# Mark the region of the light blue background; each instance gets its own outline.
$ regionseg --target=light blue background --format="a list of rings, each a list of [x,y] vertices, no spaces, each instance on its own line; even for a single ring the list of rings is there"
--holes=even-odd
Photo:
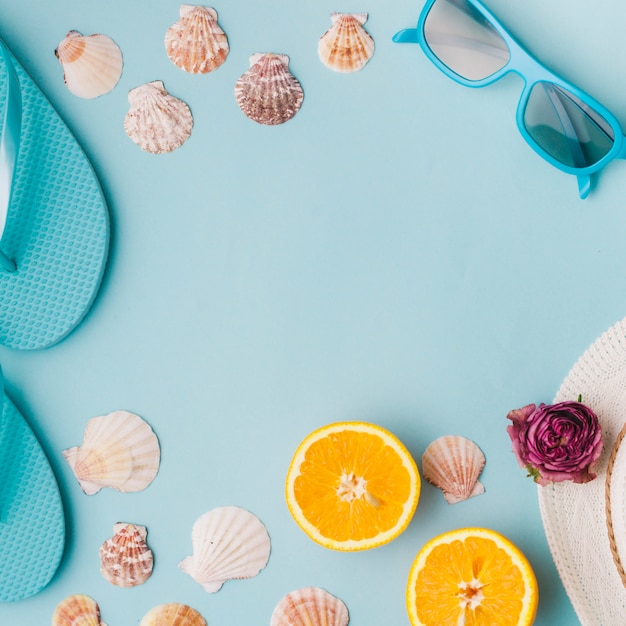
[[[95,597],[109,626],[136,624],[153,605],[174,601],[188,603],[203,613],[210,626],[267,625],[274,606],[287,591],[306,585],[322,586],[346,601],[353,626],[408,625],[403,594],[408,569],[418,549],[434,534],[465,525],[490,526],[511,538],[529,556],[541,586],[537,626],[578,623],[552,562],[541,524],[535,487],[517,466],[506,431],[506,412],[529,402],[549,402],[576,359],[602,332],[625,315],[626,163],[611,163],[586,201],[579,201],[575,180],[545,164],[520,138],[513,118],[522,82],[511,76],[481,91],[463,88],[439,73],[416,47],[392,44],[393,33],[416,24],[422,3],[404,0],[355,4],[243,0],[215,5],[232,50],[224,66],[208,76],[186,75],[166,58],[163,34],[178,17],[178,2],[0,0],[0,34],[75,132],[95,166],[109,202],[113,229],[110,261],[100,295],[84,323],[61,344],[36,354],[0,349],[9,392],[44,443],[59,480],[67,513],[68,539],[64,561],[54,581],[37,597],[0,607],[0,625],[47,625],[57,603],[73,592]],[[284,476],[294,448],[312,429],[335,420],[372,420],[398,434],[419,461],[427,444],[440,435],[454,433],[474,438],[486,453],[485,495],[451,507],[434,487],[424,483],[419,508],[407,532],[386,547],[353,555],[328,551],[311,542],[293,523],[283,499]],[[626,50],[622,33],[626,10],[619,0],[590,5],[586,0],[491,0],[488,5],[540,59],[599,99],[626,124]],[[87,419],[121,408],[137,412],[153,426],[163,447],[158,479],[143,493],[83,495],[60,452],[80,442]],[[264,520],[273,541],[269,566],[253,580],[230,582],[210,596],[176,566],[191,550],[191,525],[201,513],[226,503],[244,506]],[[243,116],[232,93],[253,52],[286,52],[306,94],[301,111],[283,127],[260,127]],[[156,78],[190,106],[196,122],[190,140],[173,154],[156,156],[142,152],[123,132],[128,90]],[[89,102],[67,92],[53,51],[69,29],[112,36],[124,52],[124,73],[115,91]],[[155,557],[155,573],[144,586],[133,589],[112,588],[99,574],[98,549],[118,520],[146,524]],[[333,74],[317,59],[317,42],[334,10],[370,12],[367,28],[377,43],[375,56],[362,72],[352,75]]]

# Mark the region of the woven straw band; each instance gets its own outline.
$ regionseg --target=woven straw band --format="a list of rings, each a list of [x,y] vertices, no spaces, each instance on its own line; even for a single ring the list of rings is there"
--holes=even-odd
[[[626,423],[622,428],[613,446],[608,462],[605,484],[606,506],[606,521],[611,552],[615,564],[623,585],[626,587],[626,572],[622,563],[617,545],[613,526],[613,522],[611,500],[611,484],[614,466],[620,446],[626,434]]]

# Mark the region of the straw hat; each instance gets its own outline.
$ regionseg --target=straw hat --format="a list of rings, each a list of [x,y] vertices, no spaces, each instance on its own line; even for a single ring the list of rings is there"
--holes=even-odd
[[[604,448],[596,467],[597,478],[586,484],[563,482],[538,488],[540,509],[548,543],[561,578],[582,626],[626,624],[626,480],[626,318],[607,331],[586,351],[574,366],[560,387],[553,402],[575,400],[582,394],[582,401],[596,412],[602,427]]]

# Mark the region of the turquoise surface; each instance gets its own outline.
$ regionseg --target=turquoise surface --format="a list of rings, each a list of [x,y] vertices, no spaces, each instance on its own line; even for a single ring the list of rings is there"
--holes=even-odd
[[[322,586],[346,601],[354,626],[408,626],[404,603],[405,580],[415,553],[434,534],[464,525],[488,525],[509,537],[527,554],[537,574],[541,595],[537,626],[577,624],[544,538],[535,488],[514,460],[506,430],[506,412],[529,402],[549,402],[578,356],[604,331],[625,315],[626,163],[615,162],[604,170],[587,200],[579,200],[574,179],[542,162],[517,133],[514,114],[522,83],[512,76],[481,90],[463,88],[439,73],[416,47],[392,44],[393,33],[416,24],[422,3],[399,0],[360,5],[242,1],[215,5],[232,50],[224,66],[203,77],[184,74],[165,55],[162,36],[178,16],[178,2],[155,0],[151,3],[0,0],[0,34],[73,130],[97,170],[112,215],[111,255],[100,293],[82,325],[58,345],[43,351],[0,350],[8,391],[41,440],[59,480],[66,511],[67,547],[58,573],[42,593],[18,603],[0,605],[0,624],[31,626],[49,623],[55,605],[71,593],[87,593],[99,602],[108,626],[136,624],[153,605],[171,601],[186,602],[201,611],[211,626],[267,625],[274,606],[287,591],[306,585]],[[327,422],[352,419],[373,420],[398,435],[418,460],[430,441],[448,432],[472,437],[485,452],[484,495],[450,507],[435,488],[425,484],[414,520],[404,534],[386,547],[358,554],[337,554],[312,543],[292,521],[283,499],[283,480],[293,451],[304,435]],[[493,0],[488,5],[541,61],[590,93],[626,124],[624,19],[626,10],[618,0],[609,0],[591,11],[584,0],[515,3]],[[60,452],[80,442],[87,419],[117,409],[135,411],[152,425],[162,445],[162,469],[148,490],[130,495],[107,490],[84,496]],[[203,512],[226,503],[246,507],[262,518],[273,540],[269,566],[253,580],[229,582],[211,596],[176,567],[191,551],[191,525]],[[238,109],[232,90],[253,52],[284,52],[305,93],[302,110],[282,127],[260,127]],[[196,121],[190,139],[174,153],[156,156],[142,152],[123,132],[128,90],[151,80],[162,80],[170,93],[188,102]],[[124,73],[115,90],[93,101],[80,100],[66,89],[54,50],[69,29],[112,36],[124,52]],[[145,585],[131,590],[111,587],[99,574],[98,549],[118,520],[146,525],[155,557],[155,573]],[[372,61],[357,75],[332,74],[317,58],[317,42],[335,10],[370,12],[367,28],[378,44]]]

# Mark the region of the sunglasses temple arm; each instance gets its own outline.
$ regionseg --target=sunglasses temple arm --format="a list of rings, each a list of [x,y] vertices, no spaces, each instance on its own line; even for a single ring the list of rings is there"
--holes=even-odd
[[[396,43],[412,43],[416,44],[419,43],[418,38],[418,33],[417,29],[405,29],[398,32],[392,37],[392,41]]]
[[[579,194],[580,199],[585,199],[589,194],[591,190],[591,179],[590,175],[577,175],[578,186]]]
[[[567,112],[556,91],[552,86],[546,86],[546,92],[555,111],[560,122],[564,135],[567,140],[567,144],[574,163],[582,165],[584,162],[584,157],[576,131]],[[585,199],[588,195],[591,189],[591,179],[589,175],[577,175],[579,195],[580,199]]]

